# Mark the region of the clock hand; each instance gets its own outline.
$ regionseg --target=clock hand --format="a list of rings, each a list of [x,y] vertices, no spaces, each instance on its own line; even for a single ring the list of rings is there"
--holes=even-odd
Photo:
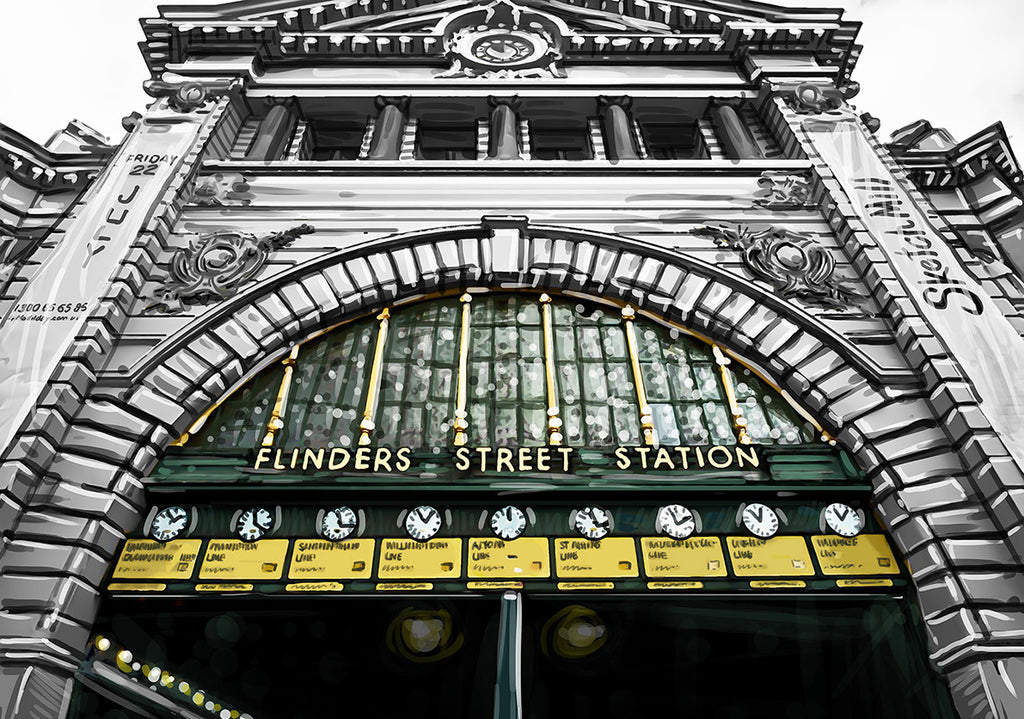
[[[836,508],[835,512],[837,516],[841,521],[845,520],[848,515],[848,510],[844,509],[841,510]]]
[[[751,513],[754,517],[757,522],[763,521],[762,515],[762,511],[759,507],[756,511],[752,510],[751,509]]]

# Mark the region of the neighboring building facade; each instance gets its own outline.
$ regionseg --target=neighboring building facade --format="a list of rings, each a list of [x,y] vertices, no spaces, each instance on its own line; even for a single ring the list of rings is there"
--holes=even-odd
[[[1018,717],[1024,715],[1024,368],[1024,237],[1024,183],[1000,125],[960,143],[924,121],[898,131],[887,146],[874,137],[877,121],[852,109],[858,26],[839,12],[716,0],[692,2],[298,2],[245,0],[214,7],[170,6],[143,23],[153,105],[124,121],[129,134],[117,148],[74,123],[44,148],[0,127],[0,452],[0,717],[276,717],[341,714],[466,717],[650,716],[669,709],[722,717]]]

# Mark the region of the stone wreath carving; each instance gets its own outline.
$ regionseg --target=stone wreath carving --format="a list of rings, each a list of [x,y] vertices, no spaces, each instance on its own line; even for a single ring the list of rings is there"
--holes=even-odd
[[[193,188],[191,202],[196,205],[205,207],[228,206],[248,206],[254,197],[247,179],[243,175],[236,173],[218,173],[214,175],[198,178]]]
[[[754,193],[754,203],[763,209],[775,210],[801,209],[809,206],[811,189],[808,176],[799,174],[782,175],[773,173],[764,172],[758,182],[760,189]]]
[[[149,80],[144,83],[144,90],[153,98],[167,98],[168,106],[174,111],[185,114],[191,113],[202,107],[208,102],[240,88],[242,84],[239,79],[231,80],[215,80],[202,83],[193,81],[181,83],[171,83],[160,80]]]
[[[849,83],[840,88],[823,87],[810,83],[804,83],[792,90],[783,94],[784,100],[793,111],[801,115],[818,115],[855,116],[844,107],[844,101],[852,99],[859,93],[860,87],[858,83]]]
[[[754,276],[771,284],[781,296],[796,298],[809,304],[835,309],[845,309],[860,302],[865,297],[836,276],[836,262],[823,246],[805,235],[770,227],[760,231],[753,231],[748,227],[709,226],[691,231],[695,235],[713,238],[718,245],[742,252],[744,263]]]
[[[221,301],[235,295],[241,286],[253,279],[264,267],[271,253],[288,245],[300,236],[316,232],[312,225],[304,224],[289,230],[261,237],[247,233],[221,232],[201,236],[187,248],[177,250],[171,259],[167,275],[155,295],[156,302],[146,309],[170,313],[182,312],[190,305],[202,305]]]

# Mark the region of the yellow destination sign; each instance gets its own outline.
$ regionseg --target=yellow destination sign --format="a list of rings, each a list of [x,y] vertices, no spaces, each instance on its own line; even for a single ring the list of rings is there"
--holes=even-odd
[[[145,539],[133,539],[126,542],[112,576],[113,579],[190,579],[197,560],[202,540],[183,540],[164,543]]]
[[[390,583],[380,583],[375,586],[376,591],[428,591],[433,589],[433,583],[401,583],[394,582]]]
[[[697,581],[652,581],[647,583],[647,588],[651,590],[680,590],[699,589],[703,588],[703,582]]]
[[[522,589],[524,585],[518,581],[471,581],[466,584],[467,590],[491,590],[514,589]]]
[[[727,569],[719,537],[695,537],[684,540],[678,540],[662,537],[642,537],[641,543],[645,571],[648,577],[665,578],[688,577],[727,577]]]
[[[756,580],[750,582],[751,588],[758,589],[800,589],[806,587],[806,582],[802,580]]]
[[[767,577],[812,576],[815,572],[807,546],[802,536],[777,536],[767,540],[750,537],[727,537],[729,556],[735,575],[742,577],[762,576]]]
[[[549,545],[547,538],[539,537],[529,537],[506,541],[495,538],[469,538],[468,578],[495,579],[546,578],[550,576]]]
[[[894,582],[890,579],[838,579],[836,582],[837,586],[841,588],[879,587],[892,587]]]
[[[422,543],[409,539],[382,539],[378,572],[378,576],[380,580],[401,579],[458,579],[461,573],[462,538],[434,540]]]
[[[196,591],[203,592],[250,592],[254,588],[252,584],[244,583],[200,583],[195,586]]]
[[[112,583],[107,586],[109,591],[114,592],[124,591],[147,592],[163,592],[166,588],[166,584],[162,583]]]
[[[841,537],[836,535],[817,535],[810,538],[824,575],[879,575],[898,574],[900,570],[896,560],[884,536],[879,534],[866,534],[850,538]]]
[[[288,578],[292,580],[323,579],[364,579],[371,577],[375,540],[369,539],[335,542],[323,540],[308,540],[298,539],[293,543]]]
[[[289,539],[266,539],[249,543],[236,540],[221,540],[213,539],[208,542],[199,575],[200,580],[256,580],[273,581],[281,578],[288,549]]]
[[[558,582],[556,586],[558,590],[565,591],[583,591],[606,590],[612,590],[615,586],[613,582]]]
[[[599,540],[588,540],[580,538],[555,538],[556,564],[558,576],[564,578],[630,578],[639,576],[639,571],[635,543],[633,537],[616,537]]]

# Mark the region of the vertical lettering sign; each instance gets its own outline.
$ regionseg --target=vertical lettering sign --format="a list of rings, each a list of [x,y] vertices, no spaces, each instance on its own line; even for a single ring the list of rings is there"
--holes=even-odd
[[[974,277],[968,272],[907,191],[877,155],[864,132],[852,121],[804,120],[803,129],[848,196],[855,211],[893,265],[912,299],[934,331],[946,344],[977,391],[983,411],[1019,465],[1024,465],[1024,341]]]
[[[0,324],[0,454],[7,448],[87,318],[108,289],[111,278],[177,172],[204,125],[202,117],[175,118],[175,122],[144,121],[124,145],[75,211],[79,214],[69,223],[66,234],[40,266]]]

